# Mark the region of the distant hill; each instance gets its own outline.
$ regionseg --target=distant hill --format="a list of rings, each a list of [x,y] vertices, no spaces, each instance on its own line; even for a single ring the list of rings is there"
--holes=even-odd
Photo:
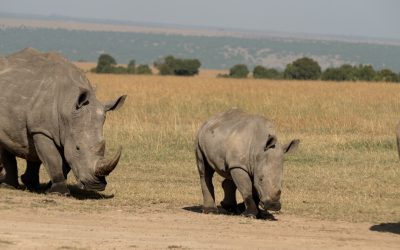
[[[126,63],[133,58],[139,63],[152,63],[159,58],[167,55],[171,55],[187,58],[198,58],[202,63],[202,68],[226,69],[237,63],[244,63],[252,67],[258,64],[281,69],[297,58],[303,56],[308,56],[317,60],[323,68],[330,66],[337,66],[344,63],[357,64],[370,64],[377,68],[388,68],[400,72],[400,42],[394,41],[380,41],[358,38],[347,38],[291,36],[287,34],[276,34],[200,28],[176,27],[165,27],[154,25],[104,22],[98,23],[91,21],[56,19],[41,19],[29,17],[17,18],[8,15],[0,14],[0,54],[5,55],[26,47],[32,47],[45,51],[54,50],[59,51],[73,61],[96,61],[100,53],[108,53],[115,57],[119,63]]]

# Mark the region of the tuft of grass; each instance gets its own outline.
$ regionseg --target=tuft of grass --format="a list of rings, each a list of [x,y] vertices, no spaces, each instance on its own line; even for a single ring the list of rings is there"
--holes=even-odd
[[[266,116],[275,124],[280,142],[284,143],[295,138],[301,139],[299,150],[286,158],[284,170],[284,186],[282,194],[282,213],[336,220],[379,222],[395,221],[400,217],[400,164],[396,150],[394,128],[400,117],[400,85],[379,83],[332,83],[315,81],[239,80],[205,77],[174,77],[123,75],[99,75],[88,73],[88,78],[97,88],[97,95],[100,100],[106,101],[123,94],[129,95],[123,108],[108,114],[104,129],[108,153],[112,154],[119,144],[123,146],[123,154],[119,166],[107,179],[109,185],[103,195],[75,194],[78,199],[52,198],[53,204],[39,203],[52,209],[66,209],[78,211],[98,211],[116,209],[131,211],[148,207],[182,207],[202,204],[202,198],[194,156],[194,140],[198,127],[211,115],[237,106],[248,112]],[[13,195],[35,197],[40,195],[23,192],[0,190],[0,204],[8,197]],[[222,199],[221,178],[216,176],[215,180],[217,204]],[[48,178],[43,170],[41,174],[44,183]],[[72,185],[75,181],[71,174],[69,180]]]

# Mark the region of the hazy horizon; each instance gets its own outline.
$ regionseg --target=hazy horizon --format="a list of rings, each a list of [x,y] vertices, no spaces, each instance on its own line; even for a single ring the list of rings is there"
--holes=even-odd
[[[201,1],[179,0],[160,1],[154,0],[116,0],[112,2],[100,0],[86,0],[82,1],[72,0],[66,2],[59,0],[0,0],[2,6],[1,11],[7,13],[41,15],[49,16],[54,15],[75,18],[83,18],[174,25],[237,29],[241,30],[275,32],[314,34],[319,35],[359,37],[365,37],[387,39],[400,39],[400,30],[397,26],[400,21],[400,15],[396,14],[400,7],[400,1],[392,0],[338,0],[334,1],[322,0],[301,0],[294,2],[287,0],[276,1],[268,0],[250,0],[245,2],[237,0],[223,0],[217,1],[205,0]]]

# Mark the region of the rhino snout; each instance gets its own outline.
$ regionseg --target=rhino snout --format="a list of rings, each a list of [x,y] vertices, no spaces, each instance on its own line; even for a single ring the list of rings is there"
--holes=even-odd
[[[265,210],[276,211],[280,211],[281,207],[280,199],[281,191],[282,190],[278,190],[275,194],[273,198],[262,201],[260,201],[260,207]]]
[[[270,201],[266,201],[264,202],[260,202],[260,204],[259,204],[262,209],[266,211],[268,210],[273,211],[280,211],[281,209],[281,205],[280,201],[276,201],[274,202]]]
[[[90,191],[104,191],[107,184],[106,180],[104,176],[100,176],[102,177],[95,177],[94,179],[88,180],[83,180],[79,181],[78,186],[81,190],[82,189]]]

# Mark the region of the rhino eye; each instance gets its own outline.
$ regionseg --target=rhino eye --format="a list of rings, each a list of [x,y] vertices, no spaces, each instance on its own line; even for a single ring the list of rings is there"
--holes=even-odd
[[[262,182],[264,178],[265,177],[259,177],[259,181]]]

